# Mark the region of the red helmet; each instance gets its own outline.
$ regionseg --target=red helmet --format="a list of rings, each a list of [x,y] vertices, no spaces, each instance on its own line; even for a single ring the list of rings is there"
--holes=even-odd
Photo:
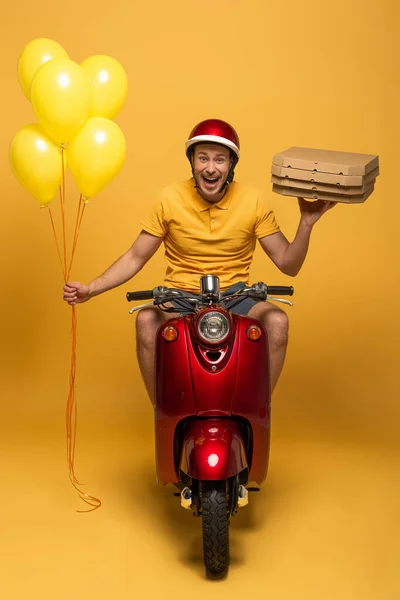
[[[186,154],[190,160],[190,148],[194,146],[194,144],[207,142],[220,144],[227,147],[235,154],[236,158],[235,162],[236,164],[240,156],[240,145],[238,136],[234,128],[224,121],[216,119],[208,119],[196,125],[190,134],[189,138],[186,142]]]

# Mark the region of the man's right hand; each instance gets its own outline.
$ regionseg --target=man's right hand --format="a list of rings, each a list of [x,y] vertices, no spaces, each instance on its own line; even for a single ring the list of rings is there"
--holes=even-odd
[[[64,294],[63,298],[71,307],[79,303],[83,303],[91,298],[91,293],[90,286],[82,284],[78,282],[67,282],[63,289]]]

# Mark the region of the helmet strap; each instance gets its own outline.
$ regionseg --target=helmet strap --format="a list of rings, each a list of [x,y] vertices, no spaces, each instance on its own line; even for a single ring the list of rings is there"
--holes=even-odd
[[[220,192],[221,192],[233,182],[234,176],[234,170],[237,163],[237,161],[236,161],[234,162],[233,162],[230,169],[228,173],[228,175],[225,181],[221,187],[219,191]]]
[[[193,164],[191,159],[189,159],[191,164],[192,170],[192,175],[194,179],[195,183],[195,189],[200,189],[200,186],[199,186],[197,181]]]

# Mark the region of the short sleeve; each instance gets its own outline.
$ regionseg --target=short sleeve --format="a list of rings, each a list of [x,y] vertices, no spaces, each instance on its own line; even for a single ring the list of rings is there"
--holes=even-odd
[[[257,200],[256,215],[254,227],[254,233],[257,239],[279,232],[280,228],[276,221],[274,213],[269,206],[267,201],[264,195],[260,194]]]
[[[168,231],[168,222],[166,214],[166,203],[165,199],[162,194],[160,194],[151,211],[147,218],[142,221],[141,224],[143,230],[157,237],[165,237]]]

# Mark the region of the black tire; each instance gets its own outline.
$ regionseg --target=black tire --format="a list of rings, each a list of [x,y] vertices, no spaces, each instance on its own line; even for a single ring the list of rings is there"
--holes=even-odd
[[[201,501],[203,536],[203,545],[204,561],[207,575],[212,578],[216,578],[223,577],[227,572],[230,563],[229,542],[229,520],[227,490],[227,481],[203,481],[201,484]]]

